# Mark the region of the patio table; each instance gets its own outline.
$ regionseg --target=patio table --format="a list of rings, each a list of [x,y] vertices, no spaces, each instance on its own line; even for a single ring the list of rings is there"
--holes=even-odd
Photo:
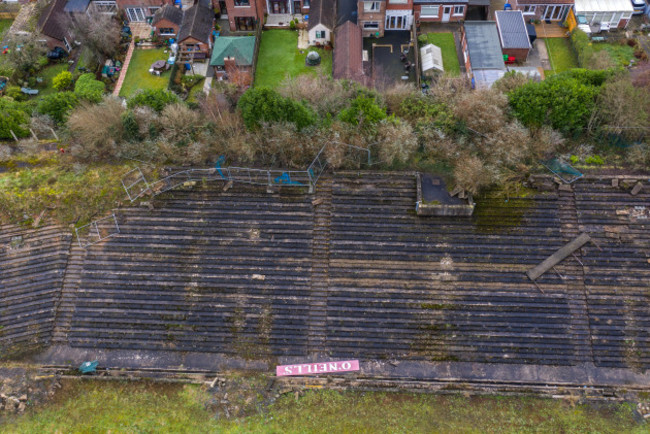
[[[158,60],[151,65],[151,69],[158,70],[162,70],[166,68],[167,62],[164,60]]]

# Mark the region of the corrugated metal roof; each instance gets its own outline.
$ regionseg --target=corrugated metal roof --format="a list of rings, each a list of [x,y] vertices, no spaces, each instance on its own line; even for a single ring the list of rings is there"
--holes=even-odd
[[[575,6],[576,14],[590,12],[633,12],[633,7],[630,0],[575,0]]]
[[[530,49],[531,47],[527,30],[522,11],[496,11],[495,15],[502,48],[525,48]]]
[[[500,42],[495,21],[466,21],[464,25],[472,70],[485,69],[494,69],[505,70],[505,66]]]

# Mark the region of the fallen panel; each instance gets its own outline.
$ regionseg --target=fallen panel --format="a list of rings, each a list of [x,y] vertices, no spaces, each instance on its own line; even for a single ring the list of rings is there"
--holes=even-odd
[[[537,266],[526,272],[529,278],[534,281],[550,269],[562,261],[591,240],[590,236],[583,232],[582,234],[558,250]]]

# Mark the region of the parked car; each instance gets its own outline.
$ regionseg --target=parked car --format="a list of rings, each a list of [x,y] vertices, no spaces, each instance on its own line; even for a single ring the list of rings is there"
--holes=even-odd
[[[52,50],[47,52],[47,58],[50,59],[54,60],[61,59],[68,56],[68,53],[61,47],[56,47]]]
[[[645,0],[630,0],[632,4],[634,10],[633,14],[636,15],[642,14],[644,13],[646,8],[646,4]]]

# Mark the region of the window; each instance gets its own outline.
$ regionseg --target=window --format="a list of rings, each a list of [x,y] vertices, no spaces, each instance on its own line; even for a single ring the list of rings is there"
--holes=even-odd
[[[438,18],[439,14],[440,6],[422,6],[421,9],[421,17],[426,18]]]
[[[380,2],[375,2],[364,2],[364,11],[367,12],[376,12],[380,10]]]
[[[160,35],[174,35],[175,33],[174,29],[172,28],[160,28],[159,31]]]
[[[326,31],[316,31],[315,34],[317,39],[325,39],[326,37]]]
[[[408,0],[390,0],[388,1],[392,4],[407,4],[408,2]]]
[[[154,6],[152,7],[148,7],[150,17],[151,15],[152,17],[159,8],[160,10],[160,7]]]
[[[453,15],[462,15],[464,14],[465,6],[463,5],[455,5],[454,8]]]
[[[63,40],[66,49],[69,53],[71,51],[71,47],[67,39],[67,38],[64,37]]]
[[[363,24],[363,28],[366,30],[378,30],[379,28],[379,22],[373,21],[369,22],[364,22]]]
[[[250,6],[250,0],[235,0],[234,4],[237,6],[241,7]]]
[[[527,15],[531,15],[535,13],[536,7],[537,6],[531,5],[525,5],[523,11],[523,13]]]
[[[302,2],[304,8],[309,8],[310,6],[310,0],[303,0],[303,4]]]
[[[130,22],[140,22],[145,20],[145,16],[144,9],[140,8],[127,8],[126,10],[127,16]]]

